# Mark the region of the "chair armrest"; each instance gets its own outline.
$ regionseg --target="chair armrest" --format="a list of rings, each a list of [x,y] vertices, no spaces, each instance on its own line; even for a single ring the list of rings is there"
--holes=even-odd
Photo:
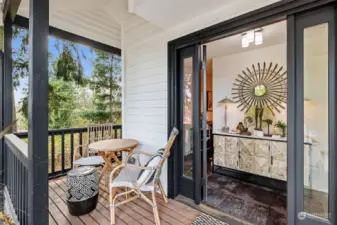
[[[137,150],[130,152],[127,156],[124,162],[127,163],[128,163],[131,157],[135,155],[144,155],[148,157],[151,157],[152,155],[152,154]],[[140,160],[139,163],[140,165]],[[139,158],[138,159],[139,161]]]
[[[113,169],[111,173],[110,174],[109,179],[109,183],[111,183],[114,179],[114,174],[118,171],[124,168],[125,168],[125,164],[120,164],[122,165],[119,165]]]
[[[141,170],[143,169],[144,170],[153,170],[156,168],[154,167],[146,167],[133,164],[128,164],[125,166],[129,167]]]
[[[143,151],[137,151],[137,153],[151,157],[153,154],[148,153]]]

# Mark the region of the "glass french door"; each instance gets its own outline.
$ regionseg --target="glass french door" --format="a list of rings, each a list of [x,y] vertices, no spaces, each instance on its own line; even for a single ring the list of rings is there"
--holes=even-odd
[[[195,200],[197,204],[201,201],[201,191],[200,187],[201,181],[201,156],[200,152],[201,146],[201,128],[200,105],[200,46],[198,45],[189,47],[179,50],[178,66],[179,70],[179,104],[179,123],[181,134],[178,139],[179,151],[179,165],[178,174],[179,184],[179,193],[182,195]]]
[[[335,55],[336,49],[335,8],[325,8],[288,17],[288,127],[288,224],[307,225],[337,224],[336,217],[336,203],[337,173],[336,169],[337,157],[337,119],[337,99],[336,59]]]

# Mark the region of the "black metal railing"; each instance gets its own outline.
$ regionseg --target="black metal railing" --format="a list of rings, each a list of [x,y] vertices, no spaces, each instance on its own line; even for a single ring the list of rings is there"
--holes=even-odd
[[[65,129],[57,129],[48,131],[49,143],[49,150],[48,148],[49,156],[49,178],[53,178],[65,175],[68,171],[72,169],[73,161],[73,156],[75,148],[81,145],[88,143],[89,138],[89,134],[87,132],[87,128],[67,128]],[[113,125],[113,138],[122,138],[122,125]],[[16,136],[26,141],[28,137],[28,132],[20,132],[15,134]],[[99,133],[94,133],[95,137],[100,136],[104,137],[104,131]]]
[[[18,221],[22,225],[28,224],[28,196],[27,192],[28,188],[28,147],[27,143],[22,140],[13,134],[9,134],[5,136],[4,153],[4,181],[5,185],[4,189],[5,201],[7,201],[7,210],[13,209],[12,216],[15,212]]]

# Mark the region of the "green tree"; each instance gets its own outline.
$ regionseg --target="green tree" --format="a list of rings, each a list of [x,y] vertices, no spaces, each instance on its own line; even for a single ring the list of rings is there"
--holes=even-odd
[[[49,128],[63,128],[72,126],[72,122],[75,116],[75,109],[77,94],[77,85],[85,85],[84,71],[80,56],[81,53],[76,45],[73,43],[61,40],[55,40],[55,46],[58,51],[56,58],[53,57],[52,53],[49,53],[49,91],[48,95],[49,121]],[[28,89],[24,89],[25,97],[21,99],[20,103],[21,105],[21,111],[27,123],[28,113]],[[21,49],[23,57],[27,55],[22,49],[27,48],[28,41]],[[27,69],[27,74],[20,75],[19,70],[14,74],[19,74],[23,79],[28,73],[28,66]],[[28,64],[28,58],[25,62],[24,58],[22,61]],[[14,62],[20,62],[20,58]]]
[[[121,60],[119,56],[114,55],[98,50],[94,50],[96,56],[93,61],[94,71],[90,82],[90,86],[93,91],[93,102],[94,110],[86,110],[82,113],[82,117],[86,118],[90,121],[96,123],[101,123],[108,122],[119,123],[121,119],[121,75],[120,77],[121,69]]]

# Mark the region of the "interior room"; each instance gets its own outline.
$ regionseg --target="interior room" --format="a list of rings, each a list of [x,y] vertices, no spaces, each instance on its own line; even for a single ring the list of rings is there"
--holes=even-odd
[[[207,143],[208,155],[207,169],[208,173],[207,185],[208,189],[206,205],[220,211],[225,215],[231,215],[254,224],[287,224],[287,106],[287,27],[286,20],[251,30],[206,44],[207,51],[207,121],[209,132]],[[307,28],[304,32],[304,69],[305,73],[304,82],[304,148],[295,150],[304,152],[304,203],[306,211],[321,217],[328,217],[328,92],[328,67],[327,63],[328,45],[316,47],[315,43],[328,43],[327,24]],[[185,157],[185,167],[191,166]],[[185,171],[193,172],[186,167]],[[201,113],[203,108],[202,102]]]

